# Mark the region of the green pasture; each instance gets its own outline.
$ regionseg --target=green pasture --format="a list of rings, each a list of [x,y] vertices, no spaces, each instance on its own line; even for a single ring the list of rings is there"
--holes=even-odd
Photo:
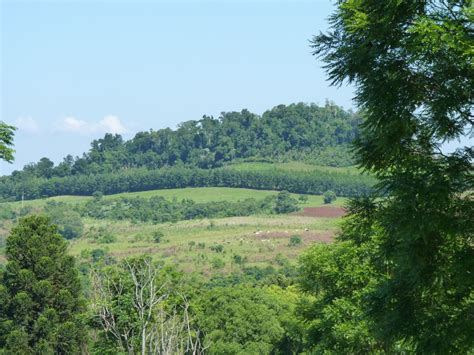
[[[316,171],[327,172],[343,173],[356,174],[360,174],[360,170],[356,167],[335,167],[314,165],[302,162],[292,161],[293,162],[281,163],[251,162],[245,162],[241,163],[231,164],[225,167],[225,169],[231,169],[239,171],[267,171],[274,170],[290,172],[297,171],[312,172]]]
[[[234,217],[211,220],[205,219],[162,224],[119,222],[85,219],[86,229],[83,237],[70,242],[70,254],[80,257],[95,249],[104,249],[112,256],[118,259],[129,256],[144,254],[149,254],[168,263],[175,264],[183,271],[197,271],[207,276],[216,272],[229,272],[243,266],[235,264],[234,255],[243,257],[245,266],[279,266],[276,260],[283,258],[294,263],[302,250],[314,243],[328,242],[338,231],[340,219],[319,218],[291,215],[267,216]],[[92,235],[100,227],[116,237],[116,241],[106,244],[97,242]],[[291,236],[299,236],[302,244],[295,246],[289,246]],[[153,241],[154,231],[160,231],[165,235],[159,243]],[[211,246],[223,245],[223,252],[212,251]],[[223,263],[223,267],[215,268],[215,259],[220,259]]]
[[[190,199],[198,203],[218,201],[225,201],[234,202],[251,198],[258,200],[274,195],[278,194],[278,191],[260,190],[237,188],[215,187],[203,187],[201,188],[192,188],[170,189],[154,190],[138,192],[123,193],[111,195],[105,195],[104,199],[114,199],[122,197],[132,198],[135,197],[148,198],[156,196],[161,196],[167,199],[172,199],[176,198],[177,200]],[[23,205],[35,208],[39,208],[45,205],[47,201],[59,201],[69,203],[83,203],[93,198],[89,196],[58,196],[43,199],[20,201],[4,203],[0,203],[0,207],[8,204],[17,208]],[[319,206],[324,204],[322,195],[305,195],[309,199],[300,206],[307,207]],[[346,202],[346,198],[339,198],[332,205],[341,206]],[[295,198],[299,198],[300,194],[290,194]]]
[[[233,271],[243,266],[280,266],[282,258],[291,262],[295,262],[301,251],[313,243],[326,242],[337,232],[340,219],[319,218],[291,215],[266,215],[183,221],[175,223],[154,224],[150,223],[133,223],[129,221],[117,221],[83,218],[85,227],[83,236],[70,242],[70,253],[80,258],[86,257],[87,253],[95,249],[103,249],[116,259],[145,253],[174,264],[184,271],[198,271],[204,275],[209,275],[219,272],[225,273]],[[122,197],[134,197],[149,198],[155,196],[161,196],[167,199],[190,199],[196,202],[235,201],[251,198],[259,200],[269,196],[278,194],[278,191],[257,190],[234,188],[184,188],[182,189],[156,190],[104,196],[105,199],[116,199]],[[33,212],[39,211],[50,200],[76,204],[83,203],[94,197],[74,196],[59,196],[50,198],[22,202],[26,206],[33,208]],[[5,239],[15,221],[3,220],[0,224],[0,263],[5,262],[3,246]],[[300,207],[313,207],[323,205],[323,196],[306,195],[307,199]],[[99,230],[113,236],[114,242],[105,243],[97,237]],[[288,246],[291,236],[300,236],[301,244],[294,246]],[[153,239],[154,231],[162,231],[164,236],[158,244]],[[16,209],[21,207],[21,202],[0,203],[0,207],[9,205]],[[347,200],[339,197],[332,205],[341,206]],[[219,245],[223,246],[223,252],[214,251],[209,248]],[[235,264],[236,255],[244,260],[244,265]],[[301,195],[291,194],[298,199]]]

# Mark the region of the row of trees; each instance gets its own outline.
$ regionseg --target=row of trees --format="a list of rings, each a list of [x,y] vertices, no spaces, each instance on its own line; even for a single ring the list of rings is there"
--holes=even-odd
[[[72,158],[69,154],[57,167],[49,158],[42,158],[39,162],[26,165],[22,171],[16,171],[11,175],[16,179],[27,179],[33,177],[50,178],[56,176],[84,175],[115,172],[125,169],[140,167],[155,169],[164,167],[185,165],[202,168],[216,167],[239,158],[288,156],[294,158],[305,156],[324,164],[329,163],[333,165],[352,165],[352,159],[347,147],[357,135],[357,127],[361,120],[359,116],[328,102],[323,108],[313,104],[298,103],[287,106],[281,104],[259,116],[248,111],[222,113],[218,120],[205,115],[201,120],[186,121],[180,124],[176,130],[167,129],[153,130],[137,133],[133,139],[126,141],[119,135],[106,134],[103,138],[92,141],[90,150],[81,157]]]
[[[82,227],[81,216],[99,219],[122,220],[130,220],[134,222],[151,222],[155,223],[174,222],[182,220],[209,218],[217,218],[237,216],[247,216],[260,213],[265,214],[279,214],[293,212],[299,210],[299,200],[292,197],[289,193],[284,191],[274,196],[269,196],[263,200],[248,199],[234,202],[224,201],[197,203],[189,199],[179,200],[168,200],[160,196],[145,198],[140,197],[111,199],[96,198],[84,204],[73,205],[61,202],[48,201],[45,211],[60,228],[60,232],[68,239],[79,236],[80,233],[73,234],[74,231],[80,231]]]
[[[112,173],[96,175],[83,175],[63,177],[56,177],[48,179],[40,178],[35,178],[24,181],[5,178],[0,179],[0,197],[4,200],[18,200],[23,196],[27,199],[64,195],[91,195],[97,191],[107,194],[174,188],[195,187],[231,187],[272,190],[285,190],[293,193],[316,194],[321,194],[329,190],[333,191],[339,196],[350,197],[368,193],[376,181],[369,176],[345,173],[316,171],[312,172],[258,171],[239,171],[232,169],[221,168],[217,169],[190,169],[177,167],[157,170],[137,169],[131,169],[117,173]]]

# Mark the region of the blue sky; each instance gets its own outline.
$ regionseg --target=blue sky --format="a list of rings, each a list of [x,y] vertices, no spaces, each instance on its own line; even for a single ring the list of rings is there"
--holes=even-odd
[[[346,108],[352,107],[353,90],[349,87],[334,88],[329,86],[320,63],[310,53],[309,40],[314,34],[327,29],[327,18],[333,10],[334,0],[309,1],[244,1],[225,0],[217,1],[91,1],[26,1],[0,0],[1,20],[1,60],[0,119],[18,127],[16,135],[16,162],[12,165],[0,161],[0,174],[6,174],[44,156],[58,162],[67,154],[80,155],[89,148],[91,140],[103,136],[104,132],[120,133],[129,140],[137,131],[175,126],[182,121],[201,118],[204,114],[218,116],[220,112],[247,109],[258,114],[276,105],[297,102],[314,102],[323,104],[327,98]]]
[[[175,126],[182,121],[201,118],[204,114],[218,116],[219,112],[246,109],[259,113],[281,103],[314,102],[322,104],[329,99],[347,108],[352,106],[352,90],[347,87],[338,89],[329,87],[320,63],[310,54],[309,41],[312,35],[327,28],[326,19],[333,9],[333,1],[169,1],[84,1],[28,2],[3,0],[1,4],[1,120],[19,126],[16,136],[16,162],[12,165],[1,163],[0,173],[4,174],[47,155],[58,163],[66,154],[80,155],[88,149],[91,140],[102,136],[107,131],[122,133],[127,138],[131,138],[137,131]]]

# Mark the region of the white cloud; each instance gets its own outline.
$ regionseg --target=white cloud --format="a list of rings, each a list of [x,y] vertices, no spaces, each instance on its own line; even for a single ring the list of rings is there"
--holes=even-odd
[[[31,117],[18,117],[15,123],[15,126],[21,131],[23,131],[31,134],[35,134],[39,133],[40,129],[38,123]]]
[[[123,124],[118,117],[109,115],[97,122],[92,122],[92,123],[81,120],[74,117],[67,117],[62,120],[58,127],[60,131],[76,133],[85,134],[107,133],[120,134],[125,133],[127,130]]]
[[[127,130],[118,117],[109,115],[109,116],[104,117],[101,121],[99,121],[98,127],[102,129],[103,131],[104,132],[121,134],[126,132]]]
[[[90,133],[90,131],[91,127],[87,124],[87,122],[77,119],[74,117],[66,117],[61,123],[58,128],[63,131],[69,132],[84,133]]]

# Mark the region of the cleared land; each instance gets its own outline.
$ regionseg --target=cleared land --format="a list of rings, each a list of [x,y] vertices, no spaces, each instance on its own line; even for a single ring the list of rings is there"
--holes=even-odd
[[[218,271],[226,273],[240,268],[234,261],[236,256],[240,256],[244,261],[244,266],[266,266],[271,265],[278,267],[278,259],[286,258],[292,263],[304,249],[313,243],[322,242],[330,242],[339,229],[338,219],[328,218],[319,218],[291,215],[268,216],[235,217],[210,220],[206,219],[153,225],[149,223],[133,224],[129,222],[113,222],[93,220],[86,220],[86,231],[82,237],[71,242],[70,247],[71,254],[78,256],[85,255],[95,249],[105,249],[112,257],[119,258],[146,253],[170,263],[178,265],[183,271],[198,271],[207,276]],[[117,237],[114,242],[105,244],[97,242],[95,232],[100,228]],[[161,231],[164,235],[160,243],[154,243],[153,238],[154,231]],[[290,239],[295,236],[301,237],[301,244],[290,246]],[[222,252],[215,251],[215,246],[222,246]]]
[[[182,271],[197,271],[206,276],[218,273],[226,273],[237,270],[243,266],[269,266],[280,267],[285,261],[293,263],[305,248],[314,243],[325,243],[330,242],[339,229],[340,216],[345,199],[339,198],[329,207],[323,207],[323,196],[305,195],[308,200],[300,204],[305,210],[287,215],[264,215],[183,221],[172,223],[155,224],[151,223],[133,223],[129,221],[115,221],[84,218],[84,233],[80,238],[70,241],[70,252],[81,260],[87,260],[93,251],[100,249],[116,259],[145,253],[169,263],[178,265]],[[104,196],[104,199],[117,199],[121,197],[136,197],[149,198],[155,196],[161,196],[167,199],[190,199],[196,202],[235,201],[251,198],[259,200],[269,196],[278,194],[278,191],[271,191],[231,188],[185,188],[179,189],[159,190]],[[39,212],[49,199],[74,204],[84,203],[93,197],[60,196],[51,198],[23,202],[25,207],[29,206]],[[0,239],[4,239],[13,225],[13,221],[2,221],[0,225]],[[21,202],[1,203],[0,207],[9,205],[19,210]],[[159,243],[155,242],[154,236],[158,230],[164,234]],[[102,234],[112,235],[112,239],[105,243]],[[300,242],[291,244],[290,239],[297,236]],[[0,263],[4,261],[3,253],[0,248]],[[301,195],[291,194],[298,199]]]

